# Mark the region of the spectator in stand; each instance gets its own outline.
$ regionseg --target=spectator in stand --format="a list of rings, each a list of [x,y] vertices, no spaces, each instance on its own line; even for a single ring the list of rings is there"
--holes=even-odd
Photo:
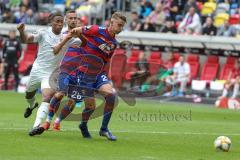
[[[6,10],[7,9],[5,4],[1,1],[0,2],[0,23],[2,21],[2,17]]]
[[[155,32],[156,30],[153,24],[151,24],[150,19],[148,16],[144,21],[145,22],[141,24],[140,31],[147,32]]]
[[[178,28],[178,32],[180,33],[184,33],[188,30],[187,29],[193,30],[193,34],[199,34],[201,30],[201,23],[199,15],[195,12],[195,8],[190,6],[189,11],[185,16],[183,20],[179,25]]]
[[[232,25],[231,27],[228,21],[225,21],[224,25],[220,26],[217,32],[217,35],[220,36],[232,37],[236,36],[236,30]]]
[[[143,51],[139,54],[138,60],[135,65],[136,71],[132,72],[131,77],[130,83],[130,87],[133,88],[135,86],[135,82],[138,81],[139,83],[139,85],[137,86],[141,87],[141,86],[146,80],[149,75],[149,66],[147,60]]]
[[[184,15],[188,12],[191,7],[194,7],[195,8],[195,12],[199,13],[198,8],[196,2],[196,0],[188,0],[186,4],[185,3],[184,8],[182,14]]]
[[[179,58],[179,61],[174,65],[173,74],[173,75],[167,77],[166,79],[166,83],[171,86],[172,86],[172,96],[176,96],[177,94],[181,97],[184,96],[184,95],[186,91],[186,87],[188,80],[189,82],[190,76],[190,66],[186,61],[185,63],[185,59],[183,55],[182,54]],[[180,85],[179,92],[177,93],[176,89],[175,88],[178,83],[180,83]]]
[[[22,20],[23,23],[25,24],[29,24],[33,25],[36,24],[36,16],[34,14],[32,9],[30,8],[29,8],[26,13],[26,15]]]
[[[206,20],[205,24],[203,26],[202,35],[206,35],[215,36],[217,33],[217,28],[213,25],[213,21],[211,17],[207,17]]]
[[[233,93],[231,97],[232,98],[236,98],[238,94],[239,90],[240,76],[240,61],[239,57],[236,64],[235,62],[235,68],[231,71],[230,72],[228,76],[228,79],[225,84],[222,95],[220,98],[224,98],[228,96],[228,93],[229,89],[233,87]]]
[[[3,15],[2,19],[2,23],[17,23],[17,19],[12,13],[10,9],[6,9],[4,14]]]
[[[27,9],[31,8],[31,5],[29,0],[21,0],[21,2],[19,6],[25,6],[26,10]]]
[[[178,1],[177,0],[173,0],[171,1],[170,10],[169,8],[170,13],[169,17],[175,22],[176,20],[176,16],[181,13],[178,13],[179,11]]]
[[[174,24],[174,22],[170,17],[166,19],[165,25],[162,30],[161,32],[166,33],[177,33],[177,30]]]
[[[54,9],[61,11],[63,14],[65,11],[65,0],[53,0],[54,5]]]
[[[15,12],[15,16],[17,20],[17,23],[23,22],[21,21],[26,17],[27,13],[26,14],[27,9],[25,5],[21,5],[19,11]]]
[[[151,12],[149,16],[151,24],[153,24],[155,26],[156,30],[156,31],[160,31],[161,27],[163,27],[163,26],[165,19],[165,14],[162,9],[162,5],[161,3],[157,3],[156,6],[155,10]]]
[[[42,3],[45,4],[53,4],[53,0],[42,0]]]
[[[48,24],[48,20],[45,15],[46,14],[42,12],[38,12],[36,15],[36,24],[39,25],[47,25]]]
[[[139,31],[141,26],[141,22],[138,17],[138,13],[134,11],[131,13],[131,19],[129,27],[130,32],[131,31]]]
[[[143,19],[149,16],[150,14],[154,9],[154,8],[151,2],[147,0],[141,0],[140,13],[139,18],[142,19]]]
[[[175,21],[179,21],[179,19],[181,19],[183,17],[184,13],[183,14],[184,7],[187,2],[187,0],[172,0],[172,2],[170,8],[170,17]]]
[[[158,3],[160,3],[162,7],[163,13],[164,11],[165,16],[169,17],[170,15],[170,11],[172,0],[158,0]]]

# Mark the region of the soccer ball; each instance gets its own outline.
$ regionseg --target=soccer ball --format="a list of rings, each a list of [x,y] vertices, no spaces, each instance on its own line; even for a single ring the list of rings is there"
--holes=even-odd
[[[230,138],[229,138],[226,136],[219,136],[219,138],[218,136],[214,142],[214,145],[215,149],[226,152],[228,152],[231,146],[231,142]]]

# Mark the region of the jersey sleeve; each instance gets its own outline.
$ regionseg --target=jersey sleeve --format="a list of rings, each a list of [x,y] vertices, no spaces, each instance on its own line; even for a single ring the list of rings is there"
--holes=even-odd
[[[31,34],[33,37],[33,42],[37,43],[38,42],[39,43],[42,39],[44,31],[43,30],[39,30],[37,31],[36,31]]]
[[[79,48],[82,42],[80,38],[71,38],[67,43],[68,46],[77,45],[79,45]]]
[[[91,25],[93,26],[84,26],[82,30],[83,35],[97,35],[99,28],[99,26],[95,25]]]

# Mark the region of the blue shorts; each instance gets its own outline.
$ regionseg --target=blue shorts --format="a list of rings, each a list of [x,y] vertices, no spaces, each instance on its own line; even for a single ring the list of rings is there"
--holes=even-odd
[[[94,92],[98,90],[102,85],[107,84],[111,82],[108,78],[105,73],[98,74],[97,76],[86,76],[83,72],[79,72],[76,76],[73,76],[66,73],[60,73],[58,79],[58,91],[60,91],[64,93],[69,97],[76,100],[77,101],[82,101],[84,98],[89,97],[94,97]]]
[[[61,72],[58,77],[58,91],[65,93],[67,92],[69,84],[70,85],[77,85],[77,81],[76,77],[63,72]]]
[[[96,76],[91,76],[87,75],[82,72],[78,72],[77,75],[77,82],[79,86],[83,86],[93,89],[98,90],[102,85],[107,84],[112,82],[110,81],[105,73],[101,73]]]

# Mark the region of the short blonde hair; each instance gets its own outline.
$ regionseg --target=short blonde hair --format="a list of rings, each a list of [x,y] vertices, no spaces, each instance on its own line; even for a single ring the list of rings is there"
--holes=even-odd
[[[121,12],[114,12],[111,17],[111,19],[120,19],[123,20],[126,24],[127,20],[127,19],[125,15]]]

